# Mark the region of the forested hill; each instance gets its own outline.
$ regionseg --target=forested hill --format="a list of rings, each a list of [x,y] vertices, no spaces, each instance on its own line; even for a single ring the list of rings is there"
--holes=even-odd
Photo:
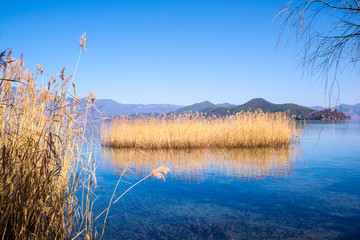
[[[97,116],[132,115],[139,114],[147,114],[156,113],[160,114],[169,113],[173,113],[178,114],[188,112],[197,112],[221,116],[224,115],[236,114],[237,112],[250,110],[253,111],[260,109],[265,112],[280,112],[289,111],[291,115],[295,115],[299,118],[308,115],[316,110],[295,104],[287,103],[289,104],[273,104],[261,98],[257,98],[249,101],[244,104],[236,106],[228,103],[216,104],[206,101],[187,106],[183,106],[166,104],[122,104],[110,99],[99,99],[94,103],[100,112],[95,112],[96,117]],[[79,105],[85,105],[83,98]]]
[[[261,98],[256,98],[249,101],[244,104],[236,106],[231,105],[226,107],[222,106],[215,105],[208,101],[181,108],[176,111],[176,113],[181,113],[189,111],[195,112],[199,112],[221,116],[222,115],[236,114],[237,112],[244,111],[254,111],[259,109],[265,112],[283,112],[289,111],[290,115],[295,115],[300,118],[300,117],[305,116],[315,111],[314,109],[309,108],[295,104],[290,103],[284,104],[274,104],[267,101]]]
[[[216,104],[216,105],[208,101],[203,101],[205,102],[196,103],[192,105],[186,106],[181,108],[176,111],[175,112],[175,113],[194,112],[207,112],[213,109],[228,108],[236,106],[228,103]]]

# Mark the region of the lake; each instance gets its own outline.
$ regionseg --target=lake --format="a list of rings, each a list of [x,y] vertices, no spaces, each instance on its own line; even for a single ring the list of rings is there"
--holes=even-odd
[[[223,150],[204,149],[200,150],[135,151],[114,149],[105,149],[98,153],[101,160],[97,169],[97,181],[102,190],[97,191],[100,197],[95,204],[95,214],[106,208],[114,188],[128,160],[130,171],[126,172],[118,187],[117,196],[161,164],[169,167],[171,171],[166,177],[166,181],[150,178],[136,186],[111,208],[106,225],[104,239],[281,239],[360,239],[360,121],[345,121],[332,123],[308,122],[299,142],[288,149],[277,150],[271,149],[257,149],[243,150],[239,149]],[[96,223],[97,229],[101,229],[103,222],[100,218]]]

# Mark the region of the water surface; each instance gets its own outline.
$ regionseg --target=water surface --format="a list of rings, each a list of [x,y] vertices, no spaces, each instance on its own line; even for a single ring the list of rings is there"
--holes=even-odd
[[[140,151],[104,149],[101,154],[101,162],[98,168],[98,183],[103,189],[95,205],[98,212],[106,207],[113,190],[126,165],[131,170],[126,172],[117,192],[119,194],[160,165],[168,166],[171,170],[165,182],[151,178],[135,187],[111,208],[104,237],[106,239],[279,239],[360,239],[360,122],[350,121],[324,124],[320,122],[308,123],[299,143],[287,149],[214,150],[210,149],[194,150]],[[101,228],[102,223],[98,221],[96,225]]]

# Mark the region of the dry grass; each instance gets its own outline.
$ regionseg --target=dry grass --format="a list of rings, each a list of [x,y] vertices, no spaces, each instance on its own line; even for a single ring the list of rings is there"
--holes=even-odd
[[[288,146],[291,142],[299,133],[294,120],[288,117],[286,113],[265,113],[261,111],[254,112],[241,112],[235,115],[223,117],[209,117],[199,114],[188,114],[156,117],[152,116],[149,117],[145,116],[132,118],[122,116],[103,124],[101,128],[101,139],[103,145],[112,147],[121,148],[158,149],[175,149],[198,148],[243,148],[266,147],[279,147]]]
[[[92,238],[93,234],[91,222],[91,198],[96,182],[93,165],[92,152],[93,141],[85,138],[85,130],[87,109],[95,99],[91,96],[86,98],[87,104],[85,113],[80,114],[77,106],[79,99],[75,96],[71,96],[69,90],[73,89],[76,96],[75,85],[69,83],[72,77],[66,77],[64,67],[57,76],[50,74],[47,85],[43,85],[38,82],[38,77],[43,81],[44,69],[37,64],[37,73],[33,74],[26,68],[23,58],[17,59],[13,58],[10,51],[1,53],[0,64],[0,118],[0,239],[69,239],[77,232],[84,229],[82,236]],[[83,189],[82,203],[79,204],[77,191]],[[81,53],[85,44],[85,34],[80,39]]]
[[[43,69],[38,64],[38,74],[32,74],[25,68],[23,59],[16,59],[11,56],[11,51],[3,54],[3,60],[0,71],[1,80],[0,93],[0,239],[63,239],[70,236],[72,232],[76,201],[75,191],[77,187],[73,177],[75,166],[79,161],[81,149],[79,143],[83,140],[82,129],[76,123],[77,116],[76,99],[67,100],[67,93],[65,89],[70,78],[65,77],[64,69],[59,75],[60,80],[52,76],[47,86],[40,86],[37,82],[37,77],[43,73]]]
[[[64,67],[57,76],[51,74],[47,85],[38,84],[38,77],[43,81],[44,69],[38,64],[36,74],[32,74],[25,66],[23,58],[17,59],[13,58],[10,51],[0,53],[0,239],[70,239],[81,238],[88,239],[101,238],[92,223],[100,216],[93,216],[94,192],[97,187],[97,183],[95,174],[96,164],[93,153],[96,143],[93,133],[91,138],[85,138],[88,111],[91,110],[92,104],[96,99],[91,92],[85,99],[87,103],[85,109],[78,109],[79,98],[76,93],[73,77],[66,77]],[[163,179],[168,170],[164,166],[151,171],[145,179],[151,176]],[[73,76],[74,76],[86,41],[85,34],[80,39],[80,52]],[[132,186],[125,192],[121,196],[141,182],[140,181]],[[108,212],[114,200],[104,212]],[[73,89],[73,96],[69,93]]]

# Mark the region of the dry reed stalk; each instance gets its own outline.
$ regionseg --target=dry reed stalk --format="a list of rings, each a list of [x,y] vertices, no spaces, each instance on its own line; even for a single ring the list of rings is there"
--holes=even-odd
[[[157,116],[141,116],[135,117],[121,116],[103,124],[101,128],[101,139],[104,146],[120,148],[161,149],[211,148],[243,148],[266,147],[280,147],[289,146],[290,142],[300,133],[296,127],[295,120],[288,117],[286,113],[265,113],[259,110],[254,112],[241,112],[234,115],[222,117],[210,117],[200,114],[187,114],[155,117]]]
[[[84,129],[80,124],[77,106],[79,100],[76,96],[72,99],[68,98],[69,93],[66,89],[71,78],[65,76],[65,68],[58,74],[58,78],[50,74],[50,80],[46,86],[39,84],[36,79],[45,72],[41,66],[37,64],[37,74],[32,74],[26,69],[23,58],[16,59],[11,56],[12,50],[1,53],[0,60],[0,180],[0,239],[66,239],[72,236],[77,228],[76,224],[79,218],[78,213],[82,211],[78,203],[76,194],[77,190],[90,182],[94,181],[95,177],[82,148],[87,144],[84,134]],[[85,44],[84,37],[79,44]]]
[[[89,138],[85,138],[88,112],[96,99],[92,92],[85,99],[86,105],[85,110],[78,107],[80,100],[76,95],[75,86],[72,82],[74,77],[66,77],[64,67],[58,75],[49,75],[50,79],[47,85],[42,85],[37,82],[39,75],[43,78],[44,69],[37,64],[37,73],[33,74],[25,68],[25,64],[22,57],[18,59],[13,58],[10,51],[0,53],[0,239],[74,239],[80,237],[86,239],[92,239],[97,237],[97,233],[93,223],[98,217],[93,216],[94,199],[93,194],[97,186],[95,171],[94,149],[95,145],[94,134]],[[168,169],[160,168],[150,173],[148,177],[153,176],[163,179]],[[80,40],[80,52],[73,76],[75,76],[82,50],[85,49],[85,33]],[[69,98],[69,84],[73,86],[74,98]],[[141,182],[141,181],[132,186],[125,192],[121,196]],[[118,197],[111,205],[120,199]]]

